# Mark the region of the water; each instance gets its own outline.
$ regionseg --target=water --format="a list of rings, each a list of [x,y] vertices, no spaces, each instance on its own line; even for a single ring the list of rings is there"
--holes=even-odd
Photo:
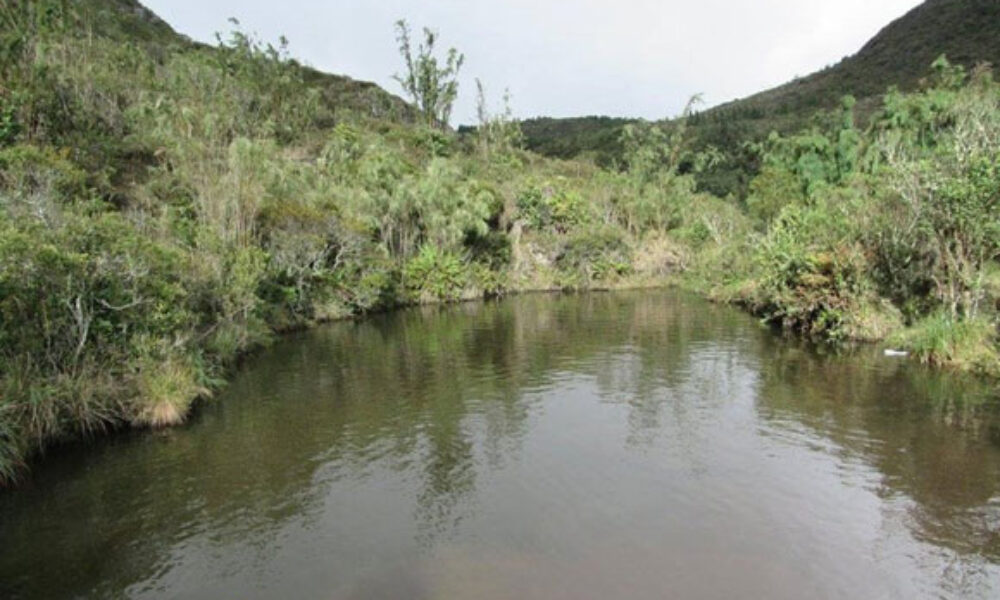
[[[0,493],[0,598],[274,598],[358,599],[803,598],[1000,598],[1000,400],[986,383],[938,374],[867,348],[848,355],[827,354],[776,336],[743,314],[672,291],[574,296],[526,296],[502,302],[405,311],[359,323],[341,323],[289,338],[250,359],[230,386],[182,428],[155,434],[133,434],[52,450],[21,489]]]

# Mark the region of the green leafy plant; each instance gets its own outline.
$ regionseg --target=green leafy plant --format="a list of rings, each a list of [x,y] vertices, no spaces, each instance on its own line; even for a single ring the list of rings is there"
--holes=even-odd
[[[401,20],[396,22],[397,42],[406,68],[405,72],[394,77],[417,106],[426,123],[430,125],[444,126],[448,124],[454,104],[458,94],[458,75],[464,63],[464,56],[453,48],[449,49],[443,61],[434,55],[438,34],[427,28],[423,29],[424,39],[417,47],[415,51],[412,45],[410,29],[406,21]]]
[[[416,300],[426,299],[452,301],[459,299],[463,291],[470,284],[470,275],[465,262],[458,256],[452,253],[444,252],[432,245],[424,245],[416,256],[409,261],[404,270],[405,287]]]

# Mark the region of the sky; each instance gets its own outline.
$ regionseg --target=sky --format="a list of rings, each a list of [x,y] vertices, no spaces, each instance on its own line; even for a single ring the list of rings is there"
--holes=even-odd
[[[467,59],[460,76],[460,95],[452,118],[455,125],[475,122],[475,78],[482,80],[492,109],[498,110],[504,89],[510,89],[514,114],[519,117],[608,115],[655,119],[677,115],[692,95],[702,94],[706,107],[755,93],[834,64],[857,51],[884,26],[919,4],[919,0],[186,0],[142,0],[181,33],[200,41],[213,41],[215,31],[230,31],[229,17],[239,18],[243,28],[273,42],[283,35],[289,39],[292,56],[321,70],[375,82],[395,94],[403,93],[392,77],[402,69],[393,24],[403,17],[415,31],[427,26],[438,32],[440,48],[456,47]]]

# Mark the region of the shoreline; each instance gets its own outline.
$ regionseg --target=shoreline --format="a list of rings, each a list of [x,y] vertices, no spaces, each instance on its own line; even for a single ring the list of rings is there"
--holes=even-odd
[[[445,308],[451,305],[500,301],[508,297],[527,295],[579,295],[595,293],[607,294],[632,291],[676,289],[694,295],[709,303],[727,306],[757,319],[761,316],[744,303],[718,298],[711,293],[687,282],[681,273],[671,276],[640,281],[627,281],[617,284],[584,288],[530,287],[507,290],[505,294],[492,296],[465,296],[456,300],[426,300],[400,304],[384,310],[317,320],[273,332],[273,338],[267,342],[247,349],[234,358],[224,371],[221,385],[207,394],[200,394],[188,400],[186,409],[177,421],[160,425],[136,424],[125,421],[107,423],[104,427],[89,433],[50,440],[43,444],[26,458],[18,476],[10,481],[0,482],[0,491],[17,489],[29,478],[35,464],[46,459],[46,452],[64,447],[90,443],[98,439],[128,434],[148,435],[184,426],[203,404],[212,401],[212,396],[230,383],[237,372],[244,368],[245,361],[267,348],[271,341],[310,331],[322,326],[350,321],[359,322],[375,316],[423,307],[436,307]],[[858,347],[884,346],[885,339],[857,339],[834,342],[760,321],[775,333],[784,333],[793,338],[818,344]],[[916,362],[923,368],[997,382],[999,374],[974,372],[968,369],[952,368],[945,364],[918,360],[912,354],[901,359]]]

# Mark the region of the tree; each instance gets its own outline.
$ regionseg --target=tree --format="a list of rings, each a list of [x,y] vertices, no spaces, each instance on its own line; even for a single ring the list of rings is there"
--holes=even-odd
[[[424,28],[424,42],[419,45],[414,56],[410,36],[410,28],[404,19],[396,23],[397,38],[400,53],[405,63],[406,71],[404,75],[395,74],[394,78],[417,106],[426,122],[433,126],[446,126],[449,122],[453,106],[458,94],[458,74],[464,62],[464,56],[455,49],[450,47],[442,67],[434,53],[437,34],[429,29]]]
[[[476,78],[477,94],[477,109],[478,125],[477,129],[479,150],[484,159],[489,160],[496,155],[508,158],[523,145],[523,133],[518,122],[514,117],[510,102],[511,98],[509,90],[505,90],[503,97],[503,111],[495,115],[491,113],[488,107],[483,84],[480,80]]]

